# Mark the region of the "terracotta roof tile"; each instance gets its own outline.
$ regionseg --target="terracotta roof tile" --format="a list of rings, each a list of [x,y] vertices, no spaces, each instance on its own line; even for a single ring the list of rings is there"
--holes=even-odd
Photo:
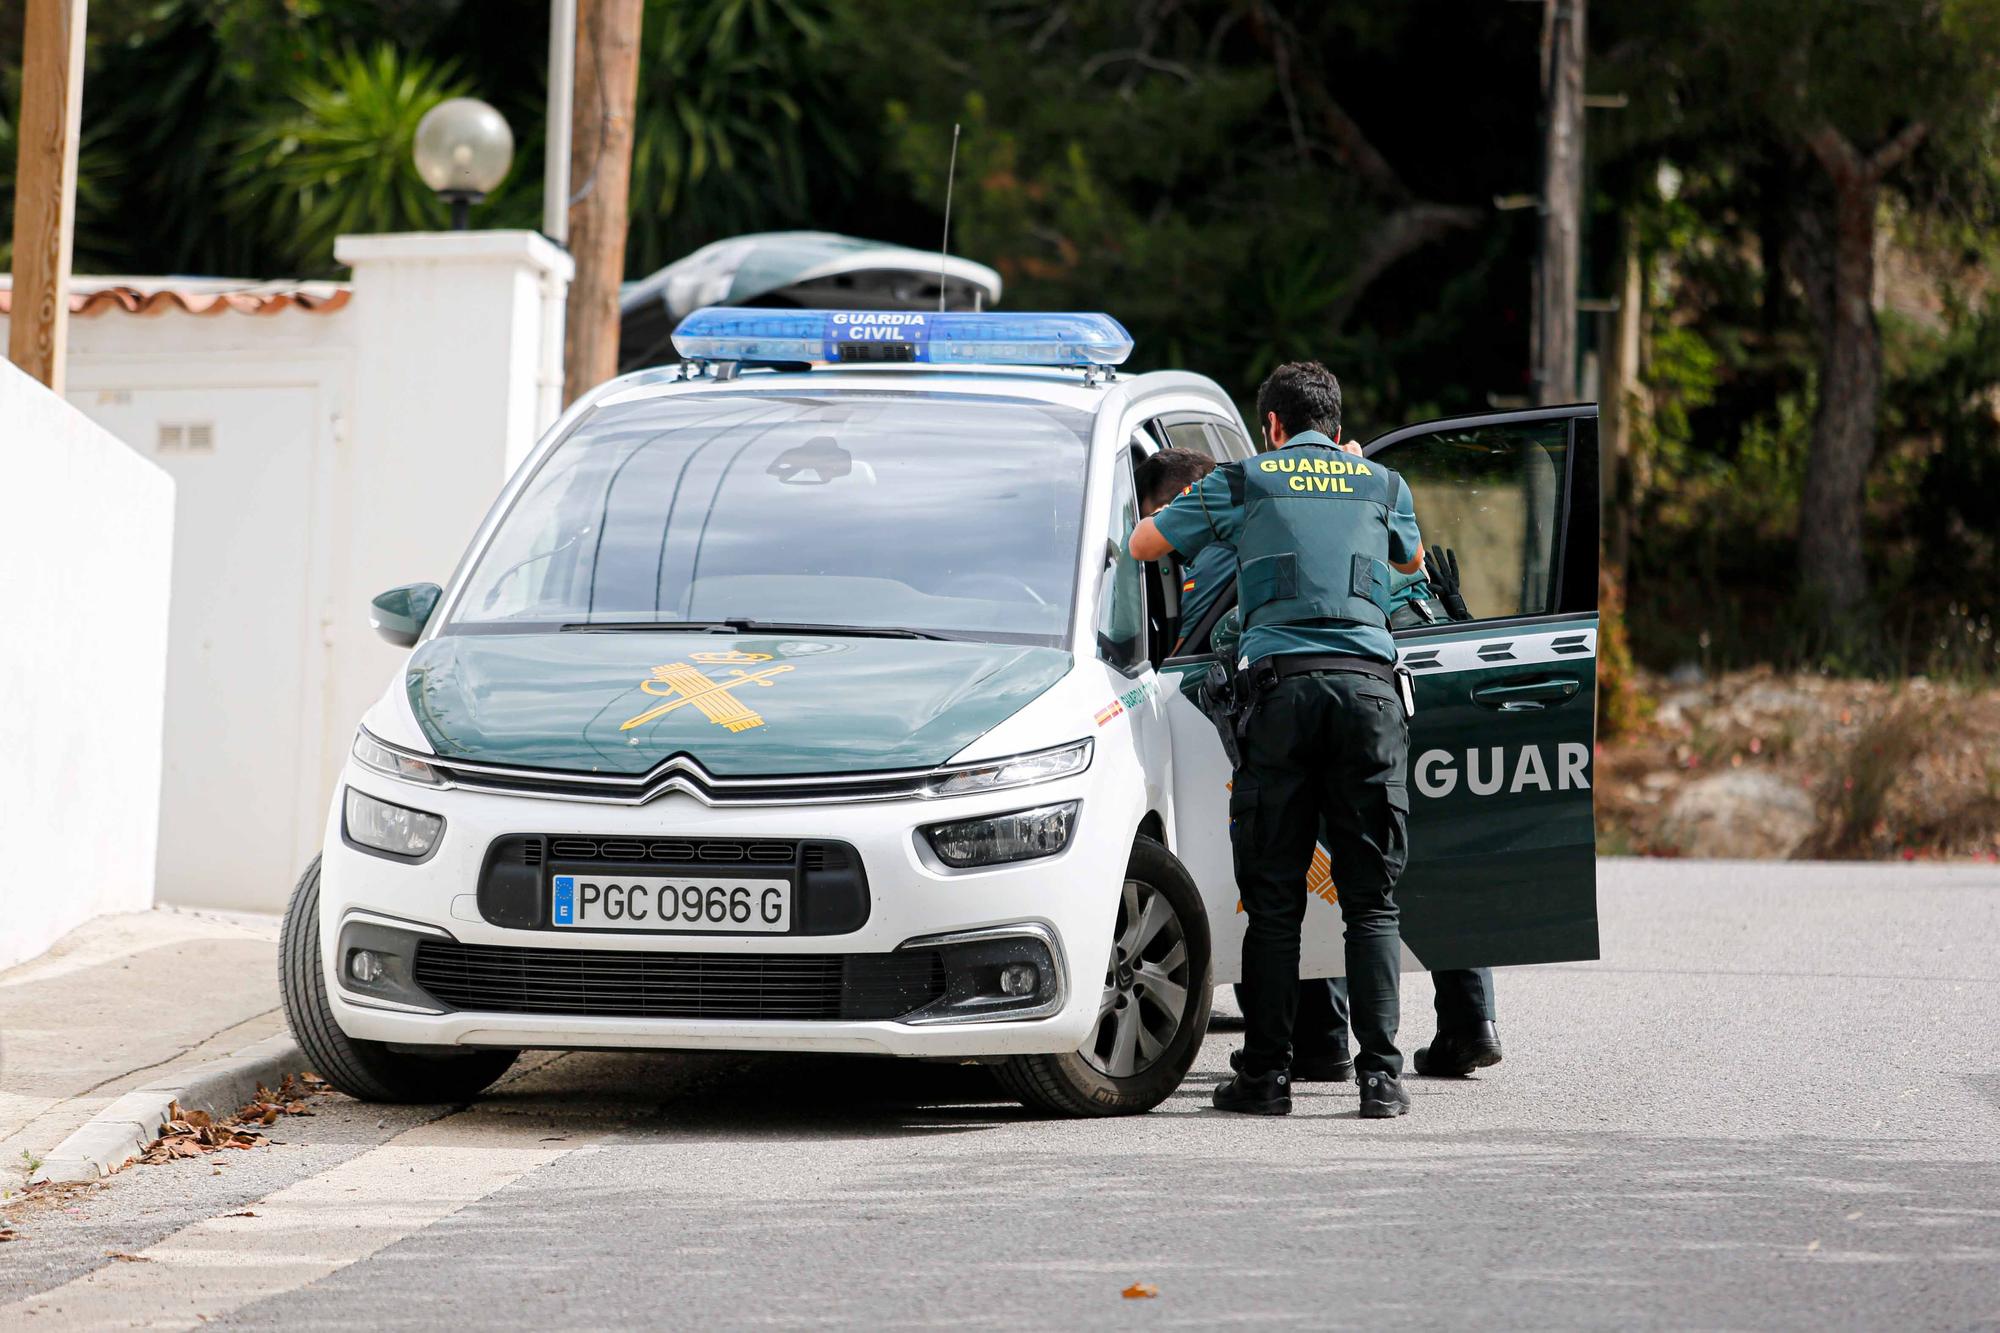
[[[174,288],[144,289],[124,283],[84,290],[73,287],[67,302],[72,316],[90,317],[114,311],[152,317],[174,310],[197,316],[212,316],[228,312],[266,316],[294,307],[305,313],[326,314],[342,309],[351,299],[351,289],[323,285],[315,290],[278,290],[206,291]],[[11,312],[12,296],[9,286],[0,285],[0,315]]]

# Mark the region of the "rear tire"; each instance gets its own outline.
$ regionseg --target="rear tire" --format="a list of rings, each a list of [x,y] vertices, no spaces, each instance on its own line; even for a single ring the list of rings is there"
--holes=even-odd
[[[1143,836],[1136,839],[1127,870],[1123,899],[1111,946],[1097,1024],[1079,1052],[1057,1055],[1014,1056],[994,1068],[1001,1086],[1028,1107],[1067,1118],[1140,1114],[1157,1106],[1178,1088],[1196,1056],[1207,1027],[1211,997],[1211,950],[1206,909],[1196,886],[1179,861],[1159,842]],[[1078,961],[1079,985],[1096,975]],[[1177,1005],[1159,1003],[1179,990]]]
[[[345,1094],[363,1101],[398,1103],[455,1103],[471,1100],[511,1068],[519,1052],[482,1050],[459,1054],[444,1050],[437,1057],[402,1054],[382,1043],[351,1038],[340,1029],[330,1009],[323,972],[319,930],[320,857],[314,857],[292,893],[281,932],[279,968],[281,995],[288,1022],[314,1073]]]

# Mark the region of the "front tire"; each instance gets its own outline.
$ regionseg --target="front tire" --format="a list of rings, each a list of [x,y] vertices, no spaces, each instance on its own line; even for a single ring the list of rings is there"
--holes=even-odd
[[[281,995],[288,1022],[314,1073],[340,1091],[361,1101],[397,1103],[455,1103],[471,1100],[500,1077],[514,1064],[519,1052],[486,1050],[421,1057],[393,1051],[383,1043],[350,1038],[339,1027],[328,1004],[319,935],[319,886],[321,859],[316,856],[303,873],[291,897],[281,931],[279,969]]]
[[[1181,1083],[1196,1056],[1207,1027],[1211,995],[1211,950],[1206,909],[1196,886],[1178,860],[1158,841],[1142,836],[1135,841],[1122,890],[1096,1026],[1077,1053],[1012,1057],[994,1070],[1004,1088],[1029,1107],[1069,1118],[1143,1114],[1165,1100]]]

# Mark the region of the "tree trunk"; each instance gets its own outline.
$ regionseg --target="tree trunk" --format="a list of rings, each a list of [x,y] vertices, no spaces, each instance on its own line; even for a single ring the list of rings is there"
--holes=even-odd
[[[577,270],[568,297],[565,348],[565,403],[569,402],[616,374],[619,343],[619,291],[624,268],[641,22],[643,0],[579,0],[573,123],[577,141],[572,167],[570,243]]]
[[[1819,394],[1801,503],[1799,552],[1802,583],[1831,626],[1859,606],[1868,592],[1861,540],[1867,471],[1874,455],[1881,386],[1879,333],[1872,306],[1875,219],[1880,187],[1873,178],[1858,174],[1833,181],[1830,321],[1822,330],[1819,363]]]
[[[1926,137],[1927,125],[1915,121],[1864,157],[1838,130],[1826,125],[1808,136],[1808,146],[1826,173],[1830,186],[1831,254],[1823,290],[1818,399],[1801,501],[1799,558],[1803,591],[1817,603],[1824,629],[1836,631],[1868,593],[1862,538],[1867,476],[1875,449],[1882,376],[1879,332],[1872,308],[1876,217],[1882,180]]]
[[[1584,133],[1583,105],[1585,0],[1545,0],[1544,61],[1546,132],[1542,180],[1541,232],[1535,278],[1533,313],[1533,377],[1536,401],[1542,405],[1576,400],[1577,324]]]
[[[1637,451],[1634,424],[1646,412],[1640,375],[1646,292],[1643,263],[1634,227],[1628,218],[1620,227],[1619,262],[1619,302],[1607,359],[1607,380],[1600,407],[1600,476],[1603,522],[1603,562],[1615,578],[1622,581],[1628,561],[1636,498],[1634,456]]]

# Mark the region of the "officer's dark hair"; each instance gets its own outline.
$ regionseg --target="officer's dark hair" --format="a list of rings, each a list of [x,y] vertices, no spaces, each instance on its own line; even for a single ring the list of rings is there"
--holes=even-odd
[[[1342,417],[1342,397],[1339,382],[1332,372],[1318,362],[1294,362],[1278,366],[1259,387],[1256,405],[1257,419],[1261,427],[1273,412],[1289,437],[1310,430],[1322,432],[1332,439],[1338,438]]]
[[[1156,510],[1171,502],[1175,496],[1207,475],[1216,465],[1210,458],[1191,450],[1166,447],[1145,459],[1136,470],[1136,486],[1143,505],[1150,510]]]

